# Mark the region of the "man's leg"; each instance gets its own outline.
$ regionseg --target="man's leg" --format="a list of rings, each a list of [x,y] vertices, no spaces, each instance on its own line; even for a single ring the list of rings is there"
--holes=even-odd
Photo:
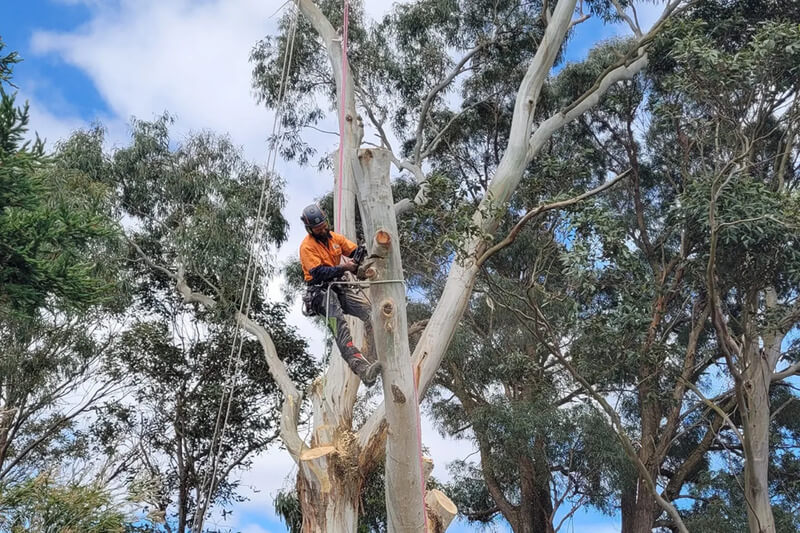
[[[363,353],[371,363],[377,360],[377,358],[375,350],[373,328],[371,320],[371,304],[363,291],[357,288],[342,288],[339,294],[339,300],[344,313],[350,315],[355,316],[363,322],[365,330],[365,344],[363,347]]]
[[[314,300],[317,313],[326,318],[327,309],[327,321],[326,325],[331,332],[341,354],[348,365],[362,380],[368,386],[373,384],[380,370],[380,366],[371,365],[354,344],[352,338],[351,333],[345,319],[342,307],[336,291],[331,289],[330,299],[326,302],[327,292],[323,290],[319,296]]]

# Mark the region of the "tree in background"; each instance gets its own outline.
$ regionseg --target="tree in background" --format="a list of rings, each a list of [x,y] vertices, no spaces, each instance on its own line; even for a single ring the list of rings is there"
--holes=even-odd
[[[9,489],[0,485],[0,529],[12,533],[39,533],[75,531],[90,533],[123,533],[128,517],[118,509],[118,505],[101,486],[61,485],[53,480],[45,473]]]
[[[51,170],[51,163],[44,153],[44,144],[38,137],[33,143],[24,140],[29,120],[28,106],[16,107],[15,95],[6,93],[3,82],[7,85],[12,74],[12,65],[20,59],[13,53],[0,58],[3,78],[0,82],[0,243],[0,311],[3,317],[15,314],[30,318],[52,298],[60,305],[84,307],[100,302],[108,293],[109,281],[98,274],[90,253],[95,242],[112,234],[114,229],[103,210],[104,191],[94,183],[77,183],[73,178]],[[70,187],[78,187],[83,194],[68,198],[62,193]],[[0,53],[4,45],[0,41]]]
[[[691,169],[695,178],[679,200],[690,227],[704,239],[699,261],[718,348],[733,383],[737,422],[725,419],[741,449],[744,497],[750,531],[776,531],[769,475],[772,461],[781,461],[783,453],[771,454],[771,429],[775,415],[797,400],[784,380],[800,372],[788,335],[800,325],[800,253],[797,246],[800,224],[798,204],[800,105],[800,31],[796,22],[764,21],[754,27],[743,27],[739,42],[721,50],[719,41],[727,38],[709,30],[702,20],[682,25],[680,38],[674,52],[675,72],[666,79],[663,106],[671,111],[670,118],[681,126],[693,160]],[[774,387],[782,388],[782,403],[771,405]],[[669,98],[678,91],[686,95],[681,99]],[[742,27],[734,20],[730,26]]]
[[[17,108],[14,96],[4,92],[11,79],[13,64],[19,60],[14,52],[0,57],[0,344],[0,521],[11,530],[41,531],[72,527],[99,532],[111,524],[121,524],[121,515],[111,504],[103,481],[97,482],[88,475],[74,475],[67,466],[85,455],[90,440],[82,424],[86,416],[118,388],[98,373],[110,331],[108,319],[124,300],[117,288],[119,280],[113,253],[117,228],[110,211],[108,190],[95,176],[66,169],[60,164],[67,147],[60,145],[53,156],[45,156],[43,141],[25,142],[29,118],[27,104]],[[75,499],[87,497],[83,505],[77,505]]]
[[[267,370],[262,344],[238,337],[235,317],[248,315],[247,325],[280,354],[293,381],[302,387],[317,371],[305,352],[306,344],[285,322],[285,307],[266,303],[264,284],[271,270],[268,247],[284,241],[287,224],[280,211],[283,201],[280,181],[247,162],[229,140],[206,132],[191,136],[175,147],[169,139],[170,117],[163,116],[153,121],[133,121],[132,143],[109,154],[104,153],[102,130],[77,132],[64,145],[71,148],[65,161],[72,169],[95,174],[112,192],[116,215],[125,220],[126,276],[130,301],[124,317],[125,331],[116,337],[104,360],[108,374],[131,395],[105,404],[92,428],[99,452],[110,459],[115,475],[122,477],[137,500],[147,504],[150,526],[200,531],[207,512],[214,505],[224,508],[240,498],[232,474],[248,467],[253,456],[266,449],[275,438],[279,427],[278,404],[279,393]],[[264,202],[266,213],[257,220],[262,187],[268,187]],[[245,294],[241,291],[246,272],[252,283]],[[256,224],[262,228],[255,241],[251,241]]]
[[[692,261],[706,243],[694,229],[703,225],[673,216],[683,205],[703,200],[704,195],[685,190],[687,183],[704,179],[684,163],[703,158],[702,150],[687,156],[683,148],[695,141],[684,132],[711,131],[699,127],[691,112],[708,113],[708,107],[670,112],[656,107],[666,78],[663,69],[686,43],[678,30],[662,37],[653,72],[611,88],[601,103],[583,116],[578,125],[554,137],[531,170],[531,192],[572,172],[629,173],[629,179],[596,202],[599,207],[561,215],[540,213],[515,237],[523,269],[508,252],[485,263],[488,298],[472,302],[478,328],[474,336],[462,326],[450,356],[457,362],[443,364],[441,385],[461,394],[440,394],[439,413],[450,434],[473,434],[481,451],[518,453],[524,440],[509,438],[516,431],[532,442],[557,425],[547,418],[545,406],[559,403],[551,399],[534,410],[536,416],[505,416],[491,406],[512,408],[521,384],[557,364],[507,344],[500,330],[502,307],[512,308],[522,323],[535,332],[536,348],[564,346],[561,356],[572,361],[586,383],[578,383],[563,375],[556,391],[568,396],[572,385],[619,397],[620,430],[638,444],[634,453],[666,498],[748,502],[731,491],[740,468],[710,469],[711,460],[726,448],[742,449],[725,419],[736,407],[731,393],[715,394],[713,409],[691,387],[704,388],[723,355],[715,350],[705,296],[704,269]],[[469,518],[486,519],[505,507],[513,529],[521,531],[520,516],[542,514],[541,506],[522,507],[520,469],[484,454],[480,466],[458,465],[457,487],[471,487],[461,491],[459,500]],[[621,461],[612,468],[597,494],[616,494],[606,502],[621,506],[624,531],[651,531],[654,526],[676,527],[675,522],[663,514],[644,477]],[[788,110],[774,134],[782,140],[781,153],[773,153],[774,169],[797,167],[793,137],[791,101],[795,93],[771,78],[761,79],[751,71],[725,83],[731,90],[751,95],[752,79],[770,85]],[[550,90],[553,99],[575,97],[604,69],[603,49],[597,49],[584,64],[565,67]],[[778,470],[793,471],[785,456],[792,445],[793,425],[780,415],[772,423],[771,438],[780,443],[770,462]],[[790,483],[772,483],[771,498],[786,530],[794,528],[786,510],[795,497]],[[491,159],[480,142],[463,151],[451,137],[447,147],[454,165],[479,170],[466,154]],[[691,84],[671,93],[672,101],[693,101],[704,74],[696,66],[682,70],[693,75]],[[712,34],[747,44],[746,31],[732,30],[729,26],[743,25],[736,10]],[[528,372],[508,370],[511,383],[504,381],[501,355],[517,354],[518,365],[532,365]],[[547,256],[540,235],[550,232],[568,246]],[[746,6],[750,17],[781,17],[786,11]],[[753,194],[751,199],[768,211],[780,212],[766,193]],[[771,242],[765,250],[793,249],[791,232],[784,232],[785,243]],[[501,437],[482,445],[476,433],[489,427]],[[774,61],[776,76],[792,71],[792,64],[777,56]],[[720,13],[701,3],[689,15],[694,18]],[[723,506],[698,503],[691,515],[695,525],[699,509],[723,510]],[[779,54],[792,53],[791,42],[779,42],[774,48]],[[491,124],[488,115],[480,121],[460,121],[461,131],[473,124]],[[740,110],[745,106],[732,96],[719,101]],[[778,415],[795,402],[782,393]],[[782,358],[791,363],[794,352],[784,347]],[[602,471],[607,464],[599,456],[593,470]],[[567,283],[560,285],[561,268],[570,273]],[[564,472],[554,453],[553,469]],[[521,454],[528,461],[537,458],[533,452]],[[564,301],[575,301],[575,309],[565,308]],[[688,53],[684,58],[698,59],[703,54]],[[534,487],[536,476],[529,476],[529,487]],[[574,398],[590,397],[584,390]],[[737,56],[746,65],[747,53]],[[780,261],[790,269],[793,260]],[[445,232],[447,223],[434,230]],[[547,462],[536,472],[547,471]],[[488,330],[485,316],[492,316]]]

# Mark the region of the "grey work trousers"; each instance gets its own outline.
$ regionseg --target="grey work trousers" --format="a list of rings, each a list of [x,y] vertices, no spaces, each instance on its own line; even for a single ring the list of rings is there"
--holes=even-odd
[[[328,291],[327,285],[312,286],[307,289],[311,292],[311,309],[318,315],[325,317],[327,308],[327,327],[331,332],[342,356],[348,364],[352,367],[351,359],[362,354],[361,350],[355,346],[344,315],[349,315],[357,317],[363,322],[368,345],[364,347],[364,355],[368,361],[374,362],[376,358],[373,344],[374,340],[371,319],[371,305],[368,299],[361,289],[349,287],[345,285],[331,285],[330,290],[330,300],[325,302]]]

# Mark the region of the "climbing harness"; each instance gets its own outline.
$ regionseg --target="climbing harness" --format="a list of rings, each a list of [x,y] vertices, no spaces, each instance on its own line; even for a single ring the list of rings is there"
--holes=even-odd
[[[365,287],[367,288],[373,284],[401,283],[405,286],[407,281],[400,279],[398,280],[385,280],[365,281],[361,280],[355,281],[334,281],[329,283],[326,291],[325,308],[326,311],[325,320],[326,327],[329,322],[329,306],[331,287],[333,285],[339,285],[361,287]],[[325,333],[324,344],[326,348],[333,345],[329,341],[328,336],[330,332],[329,328],[325,327]],[[326,356],[330,357],[330,352],[328,349]]]

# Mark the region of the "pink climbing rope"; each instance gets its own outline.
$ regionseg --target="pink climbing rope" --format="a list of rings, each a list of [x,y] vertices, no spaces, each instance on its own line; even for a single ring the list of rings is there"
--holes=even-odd
[[[342,232],[341,221],[341,206],[342,200],[343,178],[344,155],[346,139],[345,132],[346,107],[347,74],[348,70],[347,51],[348,35],[349,13],[349,0],[344,0],[343,13],[342,42],[342,83],[340,109],[340,141],[339,154],[337,198],[336,223],[335,230]]]

